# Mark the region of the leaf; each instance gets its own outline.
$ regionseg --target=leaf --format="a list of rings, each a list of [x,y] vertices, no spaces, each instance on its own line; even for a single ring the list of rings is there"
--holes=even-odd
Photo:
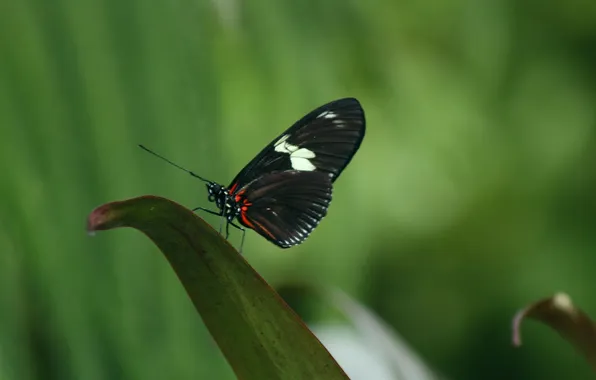
[[[596,370],[596,327],[590,317],[580,309],[574,306],[569,296],[564,293],[558,293],[551,297],[543,299],[530,305],[517,313],[513,320],[513,336],[512,338],[514,346],[521,346],[521,324],[523,320],[529,318],[542,322],[557,331],[561,336],[567,340],[577,349],[582,353],[594,370]]]
[[[347,322],[319,323],[311,323],[310,326],[315,333],[328,348],[352,379],[434,380],[445,379],[436,374],[395,330],[365,305],[338,288],[321,283],[305,282],[294,282],[285,283],[279,292],[287,295],[289,300],[311,301],[320,302],[340,312]]]
[[[397,379],[404,380],[433,380],[440,379],[433,372],[401,337],[386,323],[382,320],[371,310],[339,289],[329,289],[326,293],[327,296],[334,305],[346,315],[358,333],[368,341],[370,345],[380,358],[390,365]]]
[[[189,210],[167,199],[151,196],[145,196],[123,201],[108,203],[95,209],[88,218],[88,232],[122,227],[132,227],[146,234],[159,248],[166,257],[179,278],[208,329],[238,378],[246,380],[281,379],[348,379],[346,375],[329,353],[294,312],[227,241],[204,221]]]

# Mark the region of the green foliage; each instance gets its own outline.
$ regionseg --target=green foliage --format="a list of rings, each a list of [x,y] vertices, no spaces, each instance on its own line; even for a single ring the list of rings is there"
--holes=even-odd
[[[145,194],[160,195],[190,207],[207,205],[204,185],[144,154],[135,144],[142,143],[206,177],[225,183],[268,141],[310,109],[338,97],[355,96],[362,102],[367,116],[367,136],[353,162],[337,183],[329,214],[304,245],[284,252],[249,231],[245,248],[246,257],[270,284],[299,280],[327,281],[362,300],[393,326],[436,369],[454,379],[475,379],[588,378],[589,368],[541,329],[525,329],[526,349],[513,351],[507,339],[511,312],[532,298],[564,289],[591,315],[596,308],[592,287],[596,262],[596,180],[594,166],[596,12],[591,2],[391,1],[259,1],[24,0],[0,2],[0,347],[0,377],[8,379],[233,379],[234,375],[210,338],[172,272],[144,237],[119,230],[100,239],[89,239],[84,230],[85,217],[98,204]],[[231,235],[231,243],[238,244],[240,235]]]
[[[123,227],[132,227],[144,233],[158,246],[173,268],[209,331],[239,379],[251,380],[270,379],[347,379],[346,375],[327,351],[300,319],[281,299],[277,293],[259,276],[233,247],[217,232],[191,211],[164,198],[147,196],[106,204],[95,209],[90,215],[88,221],[88,230],[92,232]]]

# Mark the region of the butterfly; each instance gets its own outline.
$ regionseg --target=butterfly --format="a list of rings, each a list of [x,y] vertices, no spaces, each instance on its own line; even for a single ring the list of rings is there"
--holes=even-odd
[[[343,98],[323,105],[311,111],[274,139],[238,173],[227,187],[211,181],[183,168],[141,145],[140,147],[206,183],[209,201],[214,202],[218,212],[197,206],[193,211],[202,210],[221,217],[220,234],[225,220],[227,240],[230,225],[242,231],[241,252],[247,227],[281,248],[288,248],[304,242],[325,216],[332,199],[333,185],[360,147],[365,134],[365,117],[360,102],[354,98]]]

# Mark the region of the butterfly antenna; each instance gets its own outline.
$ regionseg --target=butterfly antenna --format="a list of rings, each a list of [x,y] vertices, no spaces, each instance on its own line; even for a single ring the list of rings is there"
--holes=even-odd
[[[202,181],[207,182],[212,182],[198,175],[193,172],[182,167],[178,165],[164,157],[151,150],[147,148],[144,145],[140,144],[138,146],[147,152],[165,161],[171,165],[181,170],[186,172],[192,176]]]

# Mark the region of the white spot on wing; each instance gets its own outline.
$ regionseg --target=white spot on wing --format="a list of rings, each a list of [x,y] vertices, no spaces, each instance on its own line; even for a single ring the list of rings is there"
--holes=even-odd
[[[300,157],[294,157],[292,154],[290,157],[292,168],[296,170],[303,171],[313,171],[317,168],[306,158]]]
[[[332,119],[338,116],[334,113],[330,111],[325,111],[323,112],[317,116],[317,118],[321,118],[322,117],[326,119]]]
[[[294,170],[305,171],[313,171],[317,168],[308,160],[316,157],[315,153],[305,148],[300,148],[287,142],[289,135],[283,135],[274,145],[274,151],[282,153],[289,154],[290,156],[291,165]]]
[[[285,153],[291,153],[291,151],[288,151],[286,146],[287,146],[286,140],[289,138],[289,135],[287,134],[283,136],[274,144],[275,148],[275,151]]]
[[[315,153],[305,148],[300,148],[292,153],[291,156],[293,158],[306,158],[304,159],[314,158],[316,157]]]

